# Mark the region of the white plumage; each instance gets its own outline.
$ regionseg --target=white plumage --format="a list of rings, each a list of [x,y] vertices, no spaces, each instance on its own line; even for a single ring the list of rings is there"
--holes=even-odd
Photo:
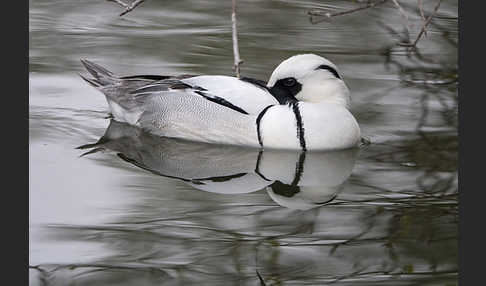
[[[116,120],[137,126],[153,134],[202,142],[228,144],[267,148],[315,150],[342,149],[354,147],[360,142],[360,129],[352,114],[348,110],[350,101],[349,92],[335,65],[326,59],[312,54],[294,56],[284,61],[275,69],[267,83],[255,79],[213,75],[191,76],[139,76],[119,77],[98,65],[84,60],[82,62],[93,77],[84,79],[104,93],[109,104],[110,110]]]

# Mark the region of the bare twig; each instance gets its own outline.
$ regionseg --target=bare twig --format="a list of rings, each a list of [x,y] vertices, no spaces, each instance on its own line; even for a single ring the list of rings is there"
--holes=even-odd
[[[319,9],[315,9],[308,12],[308,15],[312,17],[317,16],[323,16],[327,18],[328,19],[333,17],[338,16],[349,14],[359,11],[374,7],[384,3],[388,1],[389,0],[379,0],[381,1],[372,2],[368,2],[365,6],[359,7],[352,9],[334,13],[332,13]],[[325,20],[327,19],[325,19],[317,21],[312,21],[311,17],[311,20],[314,24],[319,23]]]
[[[234,62],[234,70],[236,77],[240,78],[240,65],[244,62],[240,59],[238,43],[237,30],[236,9],[236,0],[232,0],[232,13],[231,17],[232,21],[232,40],[233,44]]]
[[[405,21],[404,25],[406,29],[407,33],[408,34],[409,34],[409,30],[410,24],[408,16],[404,10],[399,3],[398,0],[392,0],[395,5],[397,8],[399,12],[404,19]]]
[[[422,4],[422,0],[418,0],[417,4],[419,12],[421,18],[424,22],[419,33],[413,44],[410,40],[409,25],[410,25],[408,16],[405,12],[398,0],[392,0],[392,1],[404,19],[405,21],[404,25],[405,29],[405,37],[398,45],[406,47],[416,47],[418,42],[424,34],[426,35],[428,26],[433,18],[435,16],[442,1],[443,0],[439,0],[436,5],[433,12],[426,18],[423,9]],[[314,24],[322,22],[333,17],[338,16],[349,14],[359,11],[371,8],[384,3],[389,0],[380,0],[373,2],[369,1],[363,6],[352,9],[339,12],[332,13],[326,10],[318,9],[310,10],[307,14],[311,16],[311,22]],[[326,18],[317,21],[313,21],[313,16],[322,16]]]
[[[397,0],[392,0],[402,16],[402,18],[403,16],[406,20],[408,24],[409,19],[408,16]]]
[[[423,22],[425,23],[426,22],[426,18],[424,14],[423,7],[423,5],[422,0],[418,0],[418,7],[419,13]],[[424,35],[427,36],[427,32],[425,30]]]
[[[417,37],[413,43],[400,43],[399,45],[407,47],[416,47],[418,42],[421,38],[424,33],[425,33],[428,26],[431,22],[431,21],[437,12],[439,8],[442,1],[443,0],[439,0],[436,5],[433,12],[432,12],[426,20],[421,29]]]
[[[416,39],[412,45],[415,47],[422,36],[426,31],[427,27],[430,23],[432,19],[438,10],[442,1],[443,0],[439,0],[437,4],[434,9],[433,13],[429,16],[423,25]]]
[[[423,5],[422,0],[418,0],[418,5],[419,13],[423,21],[426,21],[426,17],[425,17],[423,9]]]
[[[108,2],[112,2],[116,3],[125,8],[129,7],[127,6],[129,5],[123,2],[124,1],[116,0],[107,0]]]
[[[146,0],[136,0],[128,4],[120,0],[107,0],[107,1],[116,3],[125,8],[125,10],[118,16],[122,16],[133,10],[138,6],[144,2]]]

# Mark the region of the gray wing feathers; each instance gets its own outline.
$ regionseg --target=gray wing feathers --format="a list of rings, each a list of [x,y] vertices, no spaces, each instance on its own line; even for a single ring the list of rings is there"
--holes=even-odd
[[[151,110],[146,103],[150,98],[167,92],[174,89],[181,89],[192,88],[179,80],[192,77],[189,75],[182,75],[173,77],[169,76],[142,76],[120,77],[99,65],[87,60],[80,60],[87,71],[91,74],[92,78],[90,78],[80,75],[84,80],[102,92],[106,98],[111,112],[116,120],[136,125],[138,125],[139,116],[145,111],[149,112]],[[161,109],[157,110],[152,110],[154,114],[163,110]],[[164,96],[171,96],[169,93]]]
[[[255,121],[253,117],[235,111],[225,106],[215,103],[195,94],[191,89],[183,89],[165,92],[147,97],[143,105],[143,111],[138,121],[138,126],[153,134],[170,137],[181,138],[212,143],[218,143],[218,139],[224,137],[228,140],[230,144],[257,145]]]
[[[131,93],[134,89],[135,90],[154,81],[142,78],[125,80],[121,78],[97,64],[86,60],[81,60],[87,71],[91,74],[93,78],[88,78],[81,75],[81,77],[91,85],[95,87],[105,95],[111,112],[115,119],[124,122],[135,124],[142,111],[139,104]]]
[[[233,77],[221,76],[191,76],[187,75],[166,77],[162,76],[142,76],[120,77],[100,66],[86,60],[81,61],[93,78],[81,77],[102,92],[106,97],[111,112],[116,120],[138,126],[154,134],[170,137],[184,138],[191,140],[217,143],[220,138],[225,137],[229,144],[259,146],[256,136],[255,120],[260,111],[269,105],[277,103],[271,94],[262,89]]]
[[[224,104],[228,106],[237,107],[232,109],[244,110],[247,114],[257,115],[265,108],[269,105],[278,104],[278,101],[267,90],[248,82],[246,82],[234,77],[224,76],[199,76],[182,80],[183,83],[188,84],[194,87],[196,86],[203,89],[203,95],[221,104]]]
[[[112,84],[116,81],[116,78],[113,73],[104,68],[99,65],[89,61],[82,59],[81,62],[89,73],[94,77],[93,79],[89,79],[82,76],[81,77],[89,83],[96,87],[99,87],[107,85]]]

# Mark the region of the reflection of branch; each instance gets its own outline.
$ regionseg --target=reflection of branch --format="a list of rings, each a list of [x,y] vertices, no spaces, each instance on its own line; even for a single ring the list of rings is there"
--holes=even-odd
[[[383,279],[390,278],[400,277],[401,279],[405,279],[415,277],[425,276],[430,275],[436,278],[442,276],[447,276],[452,275],[457,276],[458,272],[457,268],[452,270],[432,271],[415,272],[399,271],[390,273],[389,271],[380,271],[358,272],[354,272],[349,275],[336,276],[334,280],[328,282],[332,283],[340,281],[345,281],[349,279],[354,282],[359,281],[359,279],[364,279],[374,277],[379,277]]]
[[[120,0],[107,0],[107,1],[116,3],[125,8],[125,12],[124,10],[119,16],[122,16],[133,10],[138,6],[146,0],[136,0],[128,4]]]
[[[258,270],[256,270],[257,275],[260,281],[260,285],[262,286],[266,286],[266,284],[260,273],[259,274]]]
[[[232,0],[232,13],[231,17],[232,21],[232,39],[233,43],[234,63],[234,70],[236,77],[240,78],[240,65],[243,61],[240,59],[238,43],[237,32],[237,28],[236,23],[237,25],[236,14],[236,0]]]
[[[361,237],[365,235],[374,227],[375,223],[374,217],[375,213],[373,213],[366,217],[364,219],[365,223],[367,224],[364,230],[350,238],[342,242],[337,242],[339,243],[334,244],[330,251],[330,254],[332,254],[336,251],[339,246],[344,245],[351,243],[355,241],[359,241]]]
[[[162,268],[150,266],[139,266],[123,265],[119,265],[104,263],[88,263],[84,264],[80,263],[78,264],[52,264],[44,265],[44,267],[52,267],[53,269],[49,271],[42,268],[42,265],[29,265],[29,268],[38,270],[42,272],[50,272],[52,273],[59,270],[64,269],[74,270],[75,269],[84,269],[88,268],[88,269],[92,268],[106,270],[127,270],[142,271],[146,271],[152,273],[158,273],[162,276],[168,276],[167,272]]]

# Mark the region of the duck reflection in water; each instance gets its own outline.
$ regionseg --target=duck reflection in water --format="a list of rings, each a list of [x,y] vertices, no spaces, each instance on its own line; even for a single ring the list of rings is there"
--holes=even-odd
[[[324,205],[334,200],[351,174],[359,151],[357,148],[329,152],[312,152],[277,150],[267,150],[227,145],[217,145],[156,136],[147,133],[136,127],[112,120],[104,134],[96,143],[81,146],[77,149],[91,149],[82,156],[102,151],[114,152],[122,159],[136,166],[161,176],[182,180],[187,184],[197,189],[213,193],[228,194],[240,194],[254,192],[265,189],[271,199],[281,206],[293,209],[305,210]]]

